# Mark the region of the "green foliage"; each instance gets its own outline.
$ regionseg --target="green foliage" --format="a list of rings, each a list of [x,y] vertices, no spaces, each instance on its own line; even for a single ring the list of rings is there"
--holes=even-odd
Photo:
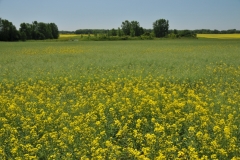
[[[145,40],[146,39],[150,40],[154,39],[155,36],[153,32],[149,32],[147,31],[139,37],[141,37],[141,39]]]
[[[88,34],[88,38],[89,40],[91,36],[89,32]]]
[[[142,35],[145,36],[150,36],[150,32],[146,32]]]
[[[127,20],[126,20],[123,22],[122,23],[121,27],[124,34],[126,35],[130,35],[131,25],[131,23]]]
[[[22,33],[25,33],[26,37],[27,41],[28,40],[32,39],[32,25],[28,23],[21,23],[20,25],[20,29],[18,30]]]
[[[181,31],[179,33],[180,37],[187,37],[196,38],[196,33],[193,32],[195,31],[186,30]]]
[[[38,23],[38,32],[39,32],[44,35],[45,38],[43,39],[52,39],[53,38],[51,29],[49,25],[42,22]]]
[[[19,32],[16,28],[12,23],[7,20],[1,20],[2,30],[1,28],[0,35],[0,41],[11,41],[24,40],[22,41],[34,39],[36,40],[51,39],[57,39],[59,36],[59,32],[56,24],[54,23],[49,23],[51,24],[41,22],[39,23],[36,21],[35,20],[32,24],[26,23],[22,23],[21,22]]]
[[[156,36],[157,37],[163,37],[167,36],[169,27],[169,24],[168,20],[162,19],[158,19],[160,20],[156,20],[153,24],[153,29]]]
[[[59,31],[59,34],[76,34],[75,31],[68,31],[63,30]]]
[[[94,30],[95,31],[97,30],[87,29],[79,29],[75,31],[75,34],[86,34],[91,33],[89,34],[94,34]],[[99,32],[98,31],[98,33],[99,33]]]
[[[130,29],[130,36],[133,37],[135,36],[135,31],[132,29]]]
[[[118,26],[118,28],[117,35],[120,37],[122,37],[124,33]]]
[[[42,33],[37,31],[36,34],[37,41],[38,40],[42,40],[46,39],[45,35]]]
[[[0,17],[0,33],[1,31],[3,26],[2,25],[2,19]]]
[[[225,30],[219,30],[213,29],[215,30],[205,29],[199,29],[195,30],[192,30],[197,34],[233,34],[240,33],[240,30],[233,29]]]
[[[97,31],[95,31],[93,32],[95,39],[96,37],[97,39],[98,35]]]
[[[109,31],[106,29],[79,29],[77,30],[73,33],[78,34],[89,34],[87,33],[92,34],[98,33],[97,34],[105,33],[105,34]],[[66,32],[68,31],[63,31]],[[73,32],[68,32],[71,33]]]
[[[100,35],[99,33],[99,40],[106,40],[107,38],[106,34],[101,33]]]
[[[173,33],[169,33],[171,34],[168,34],[168,38],[174,39],[179,37],[178,36],[178,35]]]
[[[0,19],[1,21],[0,39],[0,41],[16,41],[20,39],[20,35],[18,31],[14,25],[13,26],[12,22],[7,21],[9,20]]]
[[[20,36],[22,41],[26,41],[27,40],[27,36],[25,32],[20,32]]]
[[[179,32],[175,29],[174,28],[173,32],[176,36],[178,33]]]
[[[152,40],[155,39],[151,36],[146,36],[142,35],[140,36],[141,40]]]
[[[128,22],[130,21],[127,20],[121,23],[123,24],[121,25],[123,33],[128,36],[133,36],[131,37],[138,36],[139,36],[143,34],[144,32],[143,28],[141,27],[140,26],[139,22],[135,21]]]
[[[131,21],[131,30],[135,31],[134,32],[134,36],[139,36],[143,34],[144,32],[142,26],[141,28],[139,22],[135,21]]]
[[[52,33],[52,35],[54,39],[58,39],[59,37],[59,31],[57,25],[54,23],[50,23],[49,26]]]
[[[111,35],[113,36],[117,36],[117,30],[115,30],[114,27],[111,31]]]

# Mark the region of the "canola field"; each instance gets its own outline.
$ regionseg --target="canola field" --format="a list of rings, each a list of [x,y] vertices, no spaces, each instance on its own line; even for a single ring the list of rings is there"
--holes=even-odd
[[[26,159],[84,159],[123,159],[161,160],[168,159],[230,159],[235,160],[240,159],[240,51],[239,40],[200,40],[169,40],[96,42],[92,41],[70,42],[18,42],[0,43],[0,159],[15,159],[19,160]]]
[[[221,39],[240,39],[240,34],[197,34],[197,37],[200,38],[206,38]]]
[[[91,37],[95,36],[92,34],[91,34],[60,34],[59,37],[60,38],[54,41],[73,41],[76,40],[74,41],[78,40],[76,41],[83,40],[87,40],[89,35]],[[53,41],[55,40],[51,40],[49,41]],[[45,40],[48,41],[50,40]]]

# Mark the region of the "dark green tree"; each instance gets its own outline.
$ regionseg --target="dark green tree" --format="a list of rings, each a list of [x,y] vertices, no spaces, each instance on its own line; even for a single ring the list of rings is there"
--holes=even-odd
[[[24,32],[26,36],[27,41],[28,40],[32,39],[32,25],[28,23],[21,23],[20,25],[20,29],[19,30],[22,36],[23,32]]]
[[[1,24],[0,37],[0,41],[15,41],[19,40],[20,36],[19,32],[18,31],[14,25],[13,26],[12,22],[10,22],[7,20],[1,20]]]
[[[49,24],[52,32],[52,35],[54,39],[58,39],[59,37],[59,31],[57,25],[55,23],[51,23]]]
[[[231,29],[227,30],[228,35],[229,34],[233,34],[236,33],[236,29]]]
[[[143,27],[140,27],[140,35],[143,35],[145,33]]]
[[[144,32],[143,28],[141,27],[140,26],[139,22],[137,21],[133,21],[129,22],[127,19],[124,23],[123,21],[121,27],[122,27],[122,31],[123,31],[125,35],[135,36],[139,36],[143,34]]]
[[[22,23],[21,22],[19,32],[16,28],[12,23],[7,20],[4,20],[0,19],[0,40],[3,41],[15,41],[20,40],[20,39],[24,41],[26,40],[35,39],[35,40],[42,39],[40,40],[47,39],[57,38],[59,37],[59,33],[57,25],[54,23],[45,23],[41,22],[39,23],[36,21],[32,22],[32,24],[26,23]]]
[[[20,37],[22,41],[26,41],[27,39],[26,33],[24,32],[20,32]]]
[[[44,35],[45,38],[43,39],[52,39],[53,38],[51,29],[50,25],[42,22],[39,22],[38,25],[37,31]]]
[[[42,40],[46,39],[45,35],[42,33],[38,31],[36,31],[35,35],[36,33],[36,40]]]
[[[144,32],[143,28],[141,27],[140,26],[140,25],[138,21],[131,21],[131,28],[134,32],[136,34],[133,36],[139,36],[143,34]]]
[[[117,36],[117,31],[113,28],[111,31],[111,35],[113,36]]]
[[[160,20],[156,20],[153,24],[153,29],[156,37],[164,37],[168,35],[169,23],[169,21],[164,19],[158,19]]]
[[[123,31],[118,27],[117,35],[120,37],[124,36],[123,35]]]
[[[192,36],[192,32],[189,30],[184,30],[180,32],[180,36],[183,37],[191,37]]]
[[[2,19],[0,17],[0,33],[2,29]]]
[[[130,35],[131,25],[131,23],[127,20],[126,20],[123,22],[122,23],[121,27],[124,34],[126,35]]]
[[[212,31],[212,33],[217,34],[221,33],[219,31],[215,29],[215,30]]]
[[[178,33],[179,32],[175,29],[174,28],[173,32],[176,36]]]
[[[130,35],[131,37],[135,37],[135,32],[131,27],[130,31]]]
[[[110,32],[111,31],[107,30],[107,35],[108,39],[110,36]]]
[[[98,33],[95,29],[93,32],[95,38],[97,38]]]
[[[31,33],[32,31],[32,39],[33,39],[37,40],[38,38],[38,23],[39,22],[35,21],[33,22],[32,23],[32,28]]]

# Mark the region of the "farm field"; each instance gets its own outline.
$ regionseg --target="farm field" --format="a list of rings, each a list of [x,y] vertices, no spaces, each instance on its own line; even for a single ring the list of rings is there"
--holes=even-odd
[[[240,39],[240,34],[197,34],[197,37],[200,38],[207,38],[222,39]]]
[[[61,34],[60,33],[59,38],[68,37],[73,37],[78,36],[80,35],[74,34]]]
[[[177,40],[129,41],[90,41],[68,42],[0,42],[0,159],[151,159],[240,159],[240,68],[240,40],[236,39],[227,40],[209,39]]]
[[[56,41],[70,41],[68,40],[72,41],[77,39],[78,40],[86,39],[89,35],[92,37],[95,35],[91,34],[87,35],[89,34],[60,34],[59,37],[60,38]]]

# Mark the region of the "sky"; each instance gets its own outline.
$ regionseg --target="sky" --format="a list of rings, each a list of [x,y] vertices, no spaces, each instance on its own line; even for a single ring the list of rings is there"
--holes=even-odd
[[[79,29],[109,29],[121,27],[121,23],[126,20],[132,21],[133,20],[139,22],[141,27],[151,29],[153,22],[159,19],[164,19],[169,20],[170,29],[177,29],[179,30],[188,29],[192,30],[197,29],[215,29],[222,30],[235,29],[240,30],[240,0],[0,0],[0,18],[9,20],[19,29],[21,22],[30,23],[34,21],[49,23],[55,23],[58,27],[59,30],[72,31]]]

